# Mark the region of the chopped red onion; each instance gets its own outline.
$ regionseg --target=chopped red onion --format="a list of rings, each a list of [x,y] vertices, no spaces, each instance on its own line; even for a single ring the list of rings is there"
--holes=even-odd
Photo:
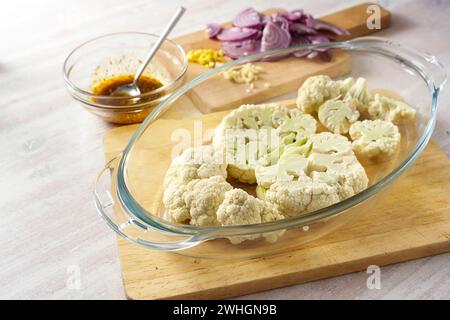
[[[209,38],[214,38],[221,32],[222,28],[220,25],[213,23],[211,23],[206,25],[207,29],[207,34]]]
[[[217,36],[218,39],[222,41],[239,41],[251,38],[251,37],[259,34],[259,30],[248,28],[233,27],[229,29],[223,29]]]
[[[314,18],[310,15],[307,15],[305,21],[306,26],[307,26],[316,30],[321,30],[330,32],[335,34],[339,36],[346,36],[350,34],[347,30],[342,29],[336,26],[320,20]]]
[[[247,8],[237,15],[233,20],[233,26],[238,27],[250,27],[248,28],[261,27],[262,25],[262,18],[260,13],[254,9],[252,8]]]
[[[251,8],[247,8],[238,14],[233,20],[233,27],[228,29],[222,29],[218,24],[211,24],[207,25],[209,38],[215,37],[223,42],[222,49],[225,55],[233,59],[260,52],[278,48],[285,48],[302,44],[330,43],[330,33],[340,36],[343,35],[349,35],[349,32],[331,24],[314,18],[310,15],[306,14],[300,9],[291,11],[284,13],[277,13],[266,16]],[[328,48],[305,49],[299,50],[293,53],[294,56],[312,58],[318,57],[324,61],[331,61],[331,54]],[[283,53],[280,57],[287,56]],[[274,59],[279,59],[278,55]]]
[[[222,48],[224,54],[233,59],[241,58],[249,55],[261,52],[261,40],[249,39],[251,40],[245,40],[241,42],[224,42]]]
[[[293,33],[295,33],[299,35],[310,34],[317,34],[317,32],[316,30],[305,25],[301,23],[291,23],[289,27],[289,31]]]
[[[288,31],[285,30],[277,24],[272,22],[268,22],[265,27],[263,31],[261,42],[261,51],[265,51],[278,48],[285,48],[289,47],[291,41],[291,37]]]

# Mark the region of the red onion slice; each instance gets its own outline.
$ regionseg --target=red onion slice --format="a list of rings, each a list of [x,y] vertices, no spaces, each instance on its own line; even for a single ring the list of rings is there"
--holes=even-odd
[[[298,10],[294,10],[287,12],[289,13],[284,14],[284,15],[288,20],[293,22],[298,21],[301,19],[304,14],[303,10],[301,9],[296,9]]]
[[[313,44],[328,43],[330,43],[330,39],[322,35],[309,35],[305,37]],[[322,48],[318,47],[320,48],[315,48],[314,51],[323,52],[328,51],[329,49],[324,47]]]
[[[305,21],[306,26],[307,26],[316,30],[321,30],[330,32],[335,34],[339,36],[346,36],[351,34],[346,30],[340,28],[336,26],[320,20],[314,18],[310,15],[307,15]]]
[[[271,15],[270,20],[271,21],[276,24],[284,30],[288,32],[289,32],[290,28],[290,21],[286,19],[283,15],[284,14],[276,13]]]
[[[222,31],[222,27],[220,25],[213,23],[211,23],[206,25],[207,29],[206,29],[208,37],[210,38],[214,38]]]
[[[294,52],[293,55],[296,57],[300,58],[308,56],[312,51],[308,49],[302,49],[304,50],[299,50]]]
[[[302,44],[307,44],[328,43],[333,40],[330,33],[338,35],[350,35],[347,31],[321,20],[316,19],[300,10],[294,10],[284,13],[276,13],[269,16],[264,15],[252,8],[247,8],[238,14],[233,20],[233,27],[225,30],[216,24],[208,24],[207,29],[209,38],[216,38],[223,41],[222,49],[224,54],[234,59],[261,52],[279,48],[285,48]],[[300,49],[293,53],[294,56],[312,59],[318,57],[324,61],[331,61],[331,52],[327,47],[322,48],[306,49]],[[263,60],[274,61],[290,54],[283,53]]]
[[[236,27],[242,27],[240,28],[247,27],[261,27],[262,25],[262,18],[260,13],[254,9],[252,8],[247,8],[238,14],[233,20],[233,25]]]
[[[261,51],[265,51],[278,48],[285,48],[289,47],[291,41],[291,37],[289,32],[283,29],[279,26],[273,22],[269,21],[266,25],[263,31],[261,42]]]
[[[218,39],[222,41],[239,41],[247,39],[258,34],[259,30],[248,28],[233,27],[229,29],[223,29],[217,36]]]
[[[291,23],[289,27],[289,31],[293,33],[295,33],[299,35],[312,34],[316,34],[317,32],[316,30],[305,25],[301,23]]]
[[[249,55],[261,52],[261,40],[250,39],[252,40],[247,40],[240,42],[224,42],[222,46],[222,50],[225,55],[233,59],[237,59]]]

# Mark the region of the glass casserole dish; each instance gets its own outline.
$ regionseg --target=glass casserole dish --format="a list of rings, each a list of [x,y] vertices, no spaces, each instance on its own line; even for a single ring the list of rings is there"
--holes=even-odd
[[[381,38],[368,37],[349,41],[326,44],[304,45],[261,53],[230,62],[204,73],[175,91],[150,114],[134,133],[123,152],[108,163],[98,176],[94,194],[96,206],[101,215],[115,232],[129,241],[149,249],[175,252],[188,256],[206,258],[251,258],[293,249],[335,230],[372,206],[382,195],[389,185],[402,175],[414,162],[427,145],[435,126],[439,94],[446,80],[445,69],[434,56],[417,52]],[[336,79],[347,77],[365,77],[371,88],[387,89],[404,98],[416,111],[416,120],[408,125],[399,125],[402,136],[400,150],[392,157],[376,163],[363,163],[369,178],[369,188],[345,200],[322,209],[277,221],[259,224],[219,227],[204,227],[172,223],[164,219],[164,208],[162,201],[164,176],[170,164],[174,150],[209,143],[215,126],[219,124],[220,118],[209,115],[180,120],[164,119],[164,111],[170,108],[181,108],[187,104],[214,106],[220,108],[225,108],[223,97],[230,97],[237,108],[241,104],[233,91],[237,87],[229,86],[223,76],[224,71],[250,62],[264,67],[264,79],[257,81],[254,87],[246,87],[245,91],[253,96],[251,103],[261,103],[294,99],[301,80],[293,81],[290,92],[281,97],[277,88],[270,86],[270,80],[280,76],[276,61],[266,61],[282,57],[299,50],[332,49],[334,59],[347,55],[351,58],[348,66],[339,72],[327,71],[322,72]],[[295,63],[300,63],[307,68],[309,64],[328,63],[288,57]],[[270,242],[258,235],[278,232],[282,234],[277,240]],[[234,244],[229,240],[252,236],[257,239]],[[180,142],[185,138],[187,142],[183,147]],[[253,193],[250,186],[245,191]]]

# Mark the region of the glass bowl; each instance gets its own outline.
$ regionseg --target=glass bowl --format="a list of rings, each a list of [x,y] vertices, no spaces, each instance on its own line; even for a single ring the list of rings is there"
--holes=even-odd
[[[84,108],[107,121],[114,123],[123,124],[141,122],[150,112],[156,106],[166,99],[168,95],[181,85],[188,63],[184,49],[174,41],[166,39],[144,72],[144,75],[149,75],[159,80],[163,86],[135,97],[111,97],[92,93],[92,88],[103,80],[118,76],[129,75],[134,75],[138,67],[153,45],[160,36],[152,34],[132,32],[124,32],[105,35],[88,41],[73,50],[66,59],[63,66],[64,77],[67,88],[73,98],[79,101]]]
[[[350,41],[327,44],[307,45],[275,50],[246,57],[226,64],[204,73],[175,91],[152,112],[138,128],[121,155],[110,161],[98,177],[95,192],[95,201],[97,209],[113,230],[123,237],[138,245],[154,250],[171,251],[188,256],[207,258],[250,258],[294,249],[329,233],[362,214],[382,197],[383,192],[411,166],[427,145],[435,125],[439,93],[446,80],[446,71],[434,56],[417,52],[381,38],[363,38]],[[370,181],[368,188],[352,197],[323,209],[274,222],[260,224],[220,227],[202,227],[172,223],[163,219],[164,209],[162,202],[163,178],[175,150],[184,147],[201,144],[210,139],[212,130],[220,120],[213,115],[181,120],[162,119],[161,114],[168,108],[180,108],[187,103],[223,103],[223,96],[233,98],[239,85],[230,85],[221,74],[226,70],[250,62],[263,66],[265,70],[264,78],[255,83],[253,90],[258,90],[251,102],[283,101],[287,98],[294,98],[302,82],[299,78],[288,95],[279,97],[280,90],[265,84],[279,75],[282,60],[267,62],[275,57],[280,58],[297,50],[327,48],[333,50],[333,61],[347,54],[351,57],[348,72],[340,77],[363,77],[367,79],[370,88],[389,89],[402,97],[416,109],[416,120],[400,127],[402,135],[401,145],[397,153],[385,161],[363,163]],[[300,64],[306,69],[315,64],[328,63],[314,60],[290,58],[289,63]],[[284,233],[277,241],[269,242],[257,235],[271,232]],[[240,239],[245,236],[254,236],[257,240],[248,240],[236,245],[231,243],[230,239]],[[290,70],[283,70],[282,76],[289,77]],[[329,73],[337,79],[336,74]]]

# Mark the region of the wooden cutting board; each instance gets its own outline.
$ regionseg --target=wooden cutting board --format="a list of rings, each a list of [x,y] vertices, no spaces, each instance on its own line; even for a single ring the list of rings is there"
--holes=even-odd
[[[369,211],[363,212],[355,220],[333,233],[293,251],[251,260],[198,260],[169,253],[147,250],[119,238],[118,246],[124,286],[127,296],[132,299],[168,299],[172,298],[195,299],[227,298],[362,270],[373,264],[380,266],[440,253],[450,251],[450,160],[434,143],[430,143],[413,167],[402,176]],[[108,132],[103,139],[107,162],[121,152],[137,126],[133,125],[116,128]],[[167,132],[180,126],[182,120],[164,119],[161,128]],[[205,125],[215,118],[221,118],[222,114],[202,115]]]
[[[325,74],[335,77],[344,75],[350,71],[351,65],[350,54],[340,51],[334,51],[332,62],[324,62],[317,59],[310,61],[293,57],[284,59],[276,63],[264,62],[259,62],[265,71],[260,80],[256,81],[254,89],[249,92],[247,85],[236,85],[220,76],[210,79],[205,84],[192,89],[191,94],[196,98],[194,102],[197,108],[204,113],[226,110],[245,103],[256,103],[269,98],[276,97],[295,90],[307,77],[318,74]],[[329,22],[349,31],[351,35],[345,38],[341,37],[340,40],[367,35],[388,27],[390,23],[390,12],[380,7],[380,29],[368,29],[367,20],[370,14],[367,9],[373,3],[364,3],[320,18],[325,21]],[[207,48],[220,49],[221,41],[211,40],[206,37],[204,29],[196,32],[176,38],[174,39],[186,50]],[[191,80],[200,74],[210,69],[194,63],[189,63],[185,81]],[[273,8],[263,12],[267,14],[284,11],[285,10]],[[217,92],[227,91],[227,95],[218,95]],[[223,27],[230,27],[232,23],[225,23]],[[289,70],[290,72],[281,72],[277,70]],[[270,85],[270,90],[267,89],[266,85]]]

